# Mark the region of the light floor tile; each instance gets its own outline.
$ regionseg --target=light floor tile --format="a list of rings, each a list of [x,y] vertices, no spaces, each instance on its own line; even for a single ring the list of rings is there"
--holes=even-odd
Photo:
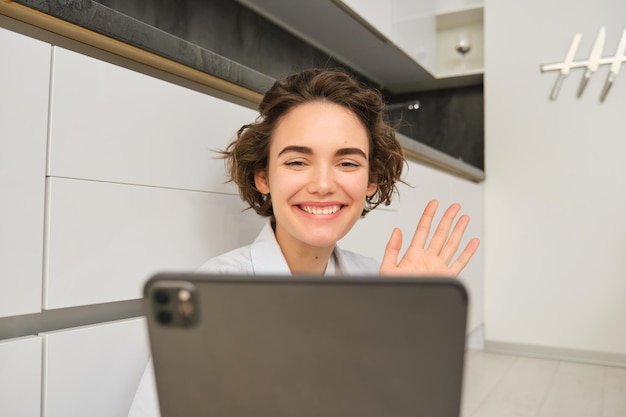
[[[469,350],[466,355],[464,388],[462,406],[462,417],[626,417],[626,368],[604,366],[518,356],[497,354],[481,351]]]
[[[556,373],[558,365],[555,361],[518,357],[508,371],[475,411],[471,415],[471,417],[518,417],[535,416],[540,409]]]
[[[467,417],[471,416],[472,412],[477,409],[482,401],[497,384],[511,367],[517,358],[512,356],[502,355],[473,350],[468,350],[466,360],[462,404],[462,416]]]
[[[622,417],[626,416],[626,368],[607,368],[605,373],[604,390],[604,400],[602,417]]]
[[[602,408],[602,393],[605,368],[601,366],[564,362],[560,362],[555,378],[538,417],[585,417],[600,416]]]

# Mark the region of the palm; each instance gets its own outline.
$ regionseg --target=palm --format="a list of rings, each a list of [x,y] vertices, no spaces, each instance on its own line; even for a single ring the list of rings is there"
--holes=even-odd
[[[479,239],[473,238],[455,260],[454,258],[470,218],[465,215],[461,216],[450,233],[454,220],[460,209],[460,205],[454,204],[449,207],[444,214],[427,247],[426,244],[434,217],[439,203],[433,200],[426,207],[421,217],[410,245],[402,259],[398,260],[402,242],[402,232],[395,228],[386,247],[380,270],[380,275],[412,275],[445,276],[456,277],[468,263],[479,246]]]

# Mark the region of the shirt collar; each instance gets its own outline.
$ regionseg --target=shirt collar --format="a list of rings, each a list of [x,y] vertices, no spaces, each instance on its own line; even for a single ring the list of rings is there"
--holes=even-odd
[[[277,242],[272,225],[271,220],[268,220],[254,242],[252,244],[250,249],[253,268],[253,273],[257,275],[291,275],[291,271]],[[335,248],[328,263],[325,275],[341,275],[348,270],[345,260],[338,247]]]
[[[258,236],[251,246],[251,255],[254,274],[259,275],[268,274],[291,275],[290,270],[275,237],[270,220],[268,220]]]

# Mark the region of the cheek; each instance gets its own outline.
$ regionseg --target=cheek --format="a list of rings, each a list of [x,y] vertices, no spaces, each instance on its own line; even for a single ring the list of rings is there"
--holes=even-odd
[[[289,194],[303,187],[306,182],[305,176],[300,173],[291,171],[293,172],[276,172],[270,173],[270,178],[269,176],[271,190],[273,195],[282,194]]]
[[[360,198],[363,195],[367,195],[371,194],[372,183],[371,185],[367,174],[362,175],[353,176],[346,179],[345,184],[344,182],[346,188],[349,189],[351,194]],[[374,187],[372,192],[376,190],[376,186],[374,183],[373,187]]]

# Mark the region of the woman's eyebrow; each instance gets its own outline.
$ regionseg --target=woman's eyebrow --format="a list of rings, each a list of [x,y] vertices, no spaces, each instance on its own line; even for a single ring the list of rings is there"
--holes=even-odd
[[[312,148],[304,146],[290,145],[282,149],[278,154],[278,156],[290,152],[300,153],[310,155],[314,154]],[[363,157],[363,158],[367,159],[367,156],[364,151],[359,148],[339,148],[335,153],[336,156],[354,155],[358,155]]]
[[[288,146],[282,149],[278,154],[278,156],[288,152],[294,152],[308,154],[312,154],[313,152],[311,148],[303,146],[299,146],[293,145],[292,146]]]
[[[367,159],[367,156],[364,151],[358,148],[342,148],[338,150],[337,149],[336,156],[353,155],[359,155],[366,159]]]

